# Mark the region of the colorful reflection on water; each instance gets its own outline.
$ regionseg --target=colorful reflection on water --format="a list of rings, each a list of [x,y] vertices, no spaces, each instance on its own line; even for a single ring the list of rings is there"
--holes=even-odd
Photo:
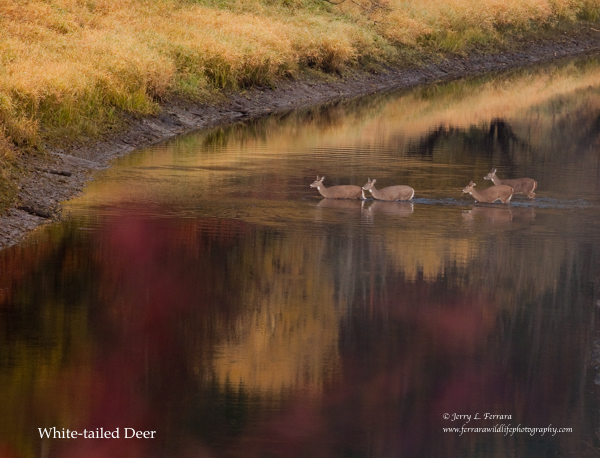
[[[594,456],[599,453],[597,319],[600,242],[600,122],[600,65],[594,57],[538,69],[351,101],[190,135],[123,158],[91,184],[84,195],[66,205],[66,222],[37,232],[24,243],[0,254],[0,457],[165,457],[359,457]],[[317,174],[326,176],[325,184],[364,184],[370,176],[383,186],[406,183],[417,190],[413,203],[325,201],[309,186]],[[486,188],[483,177],[494,166],[500,177],[532,176],[540,183],[535,201],[516,196],[510,205],[479,205],[460,191],[471,180]],[[573,431],[530,433],[513,429],[550,427]],[[68,431],[83,434],[73,439],[40,437]],[[496,428],[496,432],[473,429],[444,433],[444,428]],[[95,438],[106,433],[120,438]]]

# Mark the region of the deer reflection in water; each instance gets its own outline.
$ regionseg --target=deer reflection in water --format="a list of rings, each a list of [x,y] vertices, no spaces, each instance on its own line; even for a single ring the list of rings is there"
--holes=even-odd
[[[326,221],[338,218],[346,222],[355,218],[362,218],[364,213],[365,200],[336,199],[326,198],[320,201],[316,206],[317,210],[315,214],[316,221]]]
[[[340,209],[349,210],[354,210],[363,209],[365,201],[361,200],[335,199],[322,199],[317,205],[317,207],[322,208]]]
[[[413,214],[414,210],[414,204],[406,202],[400,202],[378,201],[376,200],[371,203],[371,205],[367,208],[369,215],[373,215],[374,213],[383,214],[391,216],[407,217]]]
[[[479,220],[484,220],[493,224],[509,223],[515,221],[533,221],[535,218],[535,208],[523,208],[491,206],[475,205],[472,209],[463,211],[462,216],[465,221],[472,222]]]
[[[492,223],[504,223],[512,221],[513,216],[511,208],[501,207],[474,206],[473,208],[462,213],[463,219],[467,221],[473,221],[477,218],[484,219]]]

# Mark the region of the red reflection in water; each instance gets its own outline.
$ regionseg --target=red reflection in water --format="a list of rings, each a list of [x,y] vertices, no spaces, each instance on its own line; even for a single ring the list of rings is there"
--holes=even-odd
[[[445,421],[442,414],[511,413],[516,423],[537,422],[530,426],[544,426],[568,409],[568,388],[557,374],[569,368],[569,362],[551,353],[538,364],[545,383],[531,387],[536,379],[529,375],[517,381],[509,379],[504,347],[495,343],[500,308],[485,293],[448,285],[442,281],[389,279],[385,290],[373,292],[366,310],[354,310],[344,327],[340,344],[341,372],[319,396],[300,392],[290,395],[282,409],[250,419],[241,429],[226,436],[227,443],[214,447],[183,426],[194,400],[189,399],[202,388],[192,367],[201,365],[214,337],[237,318],[235,281],[239,278],[241,268],[221,261],[240,240],[240,234],[250,234],[254,230],[240,222],[213,219],[174,221],[123,215],[93,234],[88,249],[97,300],[90,313],[94,335],[88,337],[93,348],[91,361],[63,369],[58,385],[88,399],[77,425],[70,426],[79,430],[120,430],[120,439],[50,440],[48,457],[140,457],[157,456],[232,457],[443,456],[464,456],[465,450],[489,436],[442,434],[442,427],[461,426],[462,422]],[[31,256],[26,250],[11,259],[17,265],[33,267],[53,249],[42,245]],[[125,427],[140,431],[156,431],[155,439],[124,439]],[[60,402],[46,397],[36,408],[60,413]],[[15,278],[2,280],[9,291],[25,278],[27,269],[17,270]],[[0,443],[0,458],[18,456],[14,448]],[[71,257],[68,251],[62,254],[60,276],[65,276]],[[32,429],[43,426],[40,413]],[[506,446],[507,438],[494,439]]]
[[[438,285],[423,281],[411,282],[399,280],[394,288],[385,291],[385,299],[374,298],[369,317],[361,316],[360,320],[385,320],[390,329],[387,334],[367,336],[362,349],[360,341],[343,354],[343,373],[333,385],[326,389],[320,401],[311,402],[300,394],[291,401],[282,415],[261,425],[243,438],[241,445],[233,455],[240,457],[274,456],[283,457],[335,457],[346,452],[360,456],[424,456],[431,445],[432,436],[438,436],[443,426],[455,426],[441,421],[444,412],[475,412],[484,406],[495,405],[504,394],[496,388],[494,367],[471,357],[475,353],[480,353],[495,324],[493,307],[483,296],[447,291],[438,299],[434,298]],[[449,364],[445,359],[458,357],[462,362]],[[454,456],[451,449],[446,449],[446,456]],[[450,445],[454,438],[447,436]]]
[[[0,442],[0,458],[19,458],[21,455],[9,444],[1,444]]]
[[[210,321],[215,312],[226,316],[228,311],[221,298],[213,298],[215,275],[202,260],[208,247],[227,246],[235,239],[234,234],[247,230],[241,223],[213,220],[174,224],[132,216],[123,216],[101,231],[94,243],[98,245],[96,263],[101,285],[111,285],[100,302],[105,309],[98,311],[100,341],[104,340],[92,368],[88,420],[77,430],[114,431],[118,428],[120,439],[82,439],[52,444],[58,446],[56,457],[147,457],[157,453],[157,442],[164,443],[169,431],[165,430],[167,416],[186,400],[179,397],[189,382],[189,342],[181,335],[187,319]],[[205,447],[197,443],[179,444],[181,456],[212,456]],[[155,439],[125,439],[126,428],[137,431],[154,431]],[[208,236],[210,243],[202,242],[203,236]],[[217,299],[221,310],[213,308]],[[200,335],[197,342],[202,345],[202,339]]]

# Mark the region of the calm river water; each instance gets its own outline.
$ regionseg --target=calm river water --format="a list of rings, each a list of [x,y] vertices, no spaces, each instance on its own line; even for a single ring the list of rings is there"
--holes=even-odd
[[[0,252],[0,457],[12,457],[591,457],[600,455],[600,354],[598,313],[600,291],[600,61],[589,57],[551,66],[358,99],[184,136],[120,159],[65,208],[66,222],[38,230],[23,243]],[[324,200],[309,184],[323,174],[327,185],[362,184],[375,177],[379,187],[403,183],[417,191],[411,203]],[[479,189],[491,185],[482,178],[495,166],[500,178],[531,177],[539,181],[535,200],[517,195],[510,204],[478,204],[461,190],[473,179]]]

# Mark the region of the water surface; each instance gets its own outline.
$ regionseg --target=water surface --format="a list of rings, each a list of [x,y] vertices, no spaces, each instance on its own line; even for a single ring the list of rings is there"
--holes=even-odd
[[[197,133],[127,155],[97,177],[82,196],[65,205],[66,222],[39,230],[22,245],[0,252],[0,456],[367,457],[596,456],[600,453],[596,346],[600,241],[600,63],[590,57],[545,67],[358,99]],[[375,177],[379,187],[404,183],[416,189],[411,203],[324,200],[308,184],[325,174],[325,185],[362,184]],[[491,185],[482,178],[495,166],[499,178],[531,177],[539,181],[536,200],[517,195],[510,204],[477,204],[461,191],[472,179],[480,189]],[[118,431],[119,438],[41,438],[40,427],[95,435]],[[149,439],[124,438],[133,431],[156,431]],[[566,428],[560,432],[529,431],[524,428]]]

